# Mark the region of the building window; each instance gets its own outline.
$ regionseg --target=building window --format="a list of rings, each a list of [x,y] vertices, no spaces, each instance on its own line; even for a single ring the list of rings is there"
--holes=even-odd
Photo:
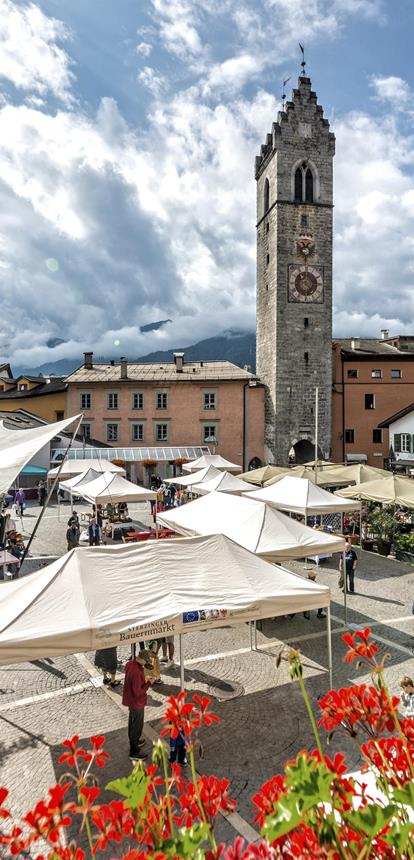
[[[141,442],[144,441],[144,423],[132,423],[131,435],[132,441],[137,441]]]
[[[156,409],[163,410],[167,409],[168,403],[168,396],[166,392],[157,392],[156,395]]]
[[[309,362],[309,354],[310,353],[306,352],[304,354],[304,359],[306,366]]]
[[[354,443],[355,439],[355,433],[354,429],[345,429],[345,443],[352,444]]]
[[[401,443],[400,448],[401,452],[407,453],[411,453],[411,434],[406,433],[402,433],[400,437]]]
[[[302,214],[301,217],[301,226],[303,227],[307,227],[308,225],[308,217],[306,214]]]
[[[266,265],[269,265],[270,260],[270,256],[268,253],[266,256]]]
[[[382,442],[382,430],[379,428],[374,428],[372,432],[372,439],[373,443],[377,444],[381,444]]]
[[[371,372],[371,377],[374,378],[382,378],[382,370],[380,369],[373,369]]]
[[[268,211],[269,207],[270,199],[270,187],[269,180],[266,178],[264,185],[264,214]]]
[[[313,203],[313,186],[314,184],[312,170],[308,167],[306,171],[305,178],[305,198],[306,202]]]
[[[107,395],[107,406],[108,410],[114,410],[118,409],[118,393],[116,392],[109,392]]]
[[[87,410],[91,408],[91,394],[85,392],[80,394],[80,408],[83,410]]]
[[[89,423],[82,423],[81,428],[82,433],[83,437],[84,440],[92,438],[91,437],[91,424]]]
[[[56,421],[60,421],[64,419],[64,410],[58,410],[56,411],[55,412],[55,419]]]
[[[391,377],[394,378],[401,378],[402,374],[400,369],[392,369],[391,372]]]
[[[302,202],[303,191],[302,186],[302,170],[299,166],[295,172],[294,187],[294,202]]]
[[[354,368],[351,368],[347,370],[347,377],[350,378],[358,378],[358,370]]]
[[[365,394],[365,409],[369,410],[375,408],[375,398],[374,394]]]
[[[216,396],[215,392],[204,392],[203,399],[204,407],[202,407],[206,410],[212,410],[216,409]]]
[[[294,179],[294,202],[300,203],[305,202],[310,203],[314,203],[314,177],[311,169],[305,161],[303,164],[296,169]]]
[[[107,426],[107,441],[110,442],[118,441],[118,424],[116,423],[108,423]]]
[[[28,385],[26,384],[19,384],[19,391],[24,391],[28,389]]]
[[[208,443],[217,444],[217,425],[203,425],[203,442]]]
[[[156,424],[155,427],[155,435],[156,441],[167,441],[168,437],[168,425],[164,423],[165,424]]]
[[[142,410],[144,407],[144,396],[143,392],[134,392],[132,398],[132,408],[135,410]]]
[[[306,330],[309,326],[309,318],[305,317],[304,320],[304,327]]]

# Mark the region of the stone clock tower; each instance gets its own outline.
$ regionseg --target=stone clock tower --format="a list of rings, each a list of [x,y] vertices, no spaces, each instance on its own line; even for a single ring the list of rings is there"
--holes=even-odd
[[[294,446],[297,463],[313,459],[315,415],[315,388],[319,387],[319,447],[321,455],[330,456],[331,427],[332,281],[333,158],[335,150],[335,140],[308,77],[302,75],[283,111],[278,116],[254,165],[257,184],[257,373],[266,386],[265,457],[270,462],[286,465],[290,448]]]

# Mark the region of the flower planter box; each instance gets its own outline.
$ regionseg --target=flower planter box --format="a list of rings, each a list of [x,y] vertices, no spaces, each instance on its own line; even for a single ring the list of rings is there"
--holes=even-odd
[[[406,550],[402,550],[396,549],[396,558],[397,560],[405,562],[414,565],[414,553],[412,553]]]

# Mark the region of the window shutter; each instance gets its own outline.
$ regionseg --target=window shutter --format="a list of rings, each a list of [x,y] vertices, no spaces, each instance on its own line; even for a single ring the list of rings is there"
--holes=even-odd
[[[397,453],[401,452],[401,434],[394,434],[394,451]]]
[[[407,434],[408,450],[409,453],[411,453],[413,449],[412,446],[412,439],[411,434]]]

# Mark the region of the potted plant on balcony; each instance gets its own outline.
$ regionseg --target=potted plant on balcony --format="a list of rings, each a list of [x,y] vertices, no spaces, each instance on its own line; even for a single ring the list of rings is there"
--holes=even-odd
[[[368,532],[373,536],[379,554],[386,556],[390,553],[391,547],[399,532],[399,525],[395,517],[395,511],[393,506],[382,506],[384,507],[374,509],[369,515],[367,521]]]

